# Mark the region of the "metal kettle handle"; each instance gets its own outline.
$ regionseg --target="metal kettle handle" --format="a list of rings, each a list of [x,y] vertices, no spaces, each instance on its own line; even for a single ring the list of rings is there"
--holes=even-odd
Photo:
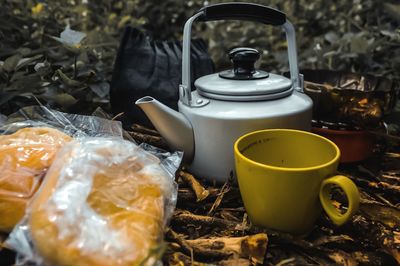
[[[290,76],[295,89],[302,91],[303,89],[303,82],[302,75],[299,75],[296,45],[295,31],[293,26],[287,19],[284,13],[275,9],[263,5],[248,3],[235,2],[233,3],[224,3],[206,6],[201,9],[194,15],[187,20],[184,26],[182,56],[182,83],[179,88],[179,99],[186,105],[191,106],[191,64],[190,60],[191,38],[191,31],[193,22],[197,19],[201,21],[232,20],[243,20],[260,22],[264,24],[278,26],[282,26],[286,33],[286,38],[288,42],[288,55],[290,71]]]

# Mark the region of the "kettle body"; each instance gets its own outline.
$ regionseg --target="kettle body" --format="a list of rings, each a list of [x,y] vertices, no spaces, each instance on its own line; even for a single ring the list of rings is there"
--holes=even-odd
[[[291,95],[283,98],[267,102],[263,101],[243,102],[238,102],[233,105],[229,102],[221,100],[211,100],[207,105],[197,108],[191,108],[180,102],[178,107],[180,112],[190,121],[193,128],[194,142],[194,155],[188,169],[197,176],[212,180],[219,182],[224,182],[233,174],[234,166],[233,145],[236,140],[241,136],[252,131],[271,128],[287,128],[311,131],[312,101],[308,96],[300,92],[294,91]],[[195,90],[192,96],[197,99],[205,100]]]

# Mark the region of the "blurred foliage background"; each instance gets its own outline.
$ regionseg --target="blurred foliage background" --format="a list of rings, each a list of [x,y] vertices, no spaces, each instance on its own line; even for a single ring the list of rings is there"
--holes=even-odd
[[[204,5],[228,1],[126,0],[66,0],[62,1],[2,0],[2,7],[0,11],[0,113],[7,115],[23,106],[39,103],[68,112],[89,113],[99,106],[109,111],[109,89],[113,66],[119,42],[125,26],[129,25],[139,28],[156,39],[165,40],[181,39],[184,22]],[[285,12],[291,22],[295,25],[300,68],[343,70],[389,77],[395,79],[400,79],[400,3],[396,0],[379,1],[375,0],[281,0],[259,1],[249,1],[274,7]],[[227,21],[223,22],[197,23],[194,35],[208,41],[210,53],[218,69],[226,68],[229,64],[225,51],[236,46],[247,46],[257,48],[263,53],[260,67],[268,71],[280,73],[288,69],[285,37],[279,29],[250,22]]]

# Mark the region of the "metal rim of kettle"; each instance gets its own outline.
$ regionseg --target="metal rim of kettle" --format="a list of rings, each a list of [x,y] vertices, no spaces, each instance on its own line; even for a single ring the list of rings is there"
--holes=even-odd
[[[182,83],[179,87],[179,100],[187,106],[196,107],[196,101],[192,102],[191,91],[191,71],[190,66],[191,32],[193,22],[198,19],[205,22],[209,21],[226,20],[242,20],[259,22],[268,25],[281,26],[285,32],[288,43],[288,57],[290,72],[290,76],[294,88],[298,91],[303,92],[303,76],[299,73],[297,55],[295,31],[293,25],[286,17],[285,13],[269,7],[257,4],[237,2],[230,3],[223,3],[206,6],[201,9],[194,15],[187,20],[184,27],[182,54]]]

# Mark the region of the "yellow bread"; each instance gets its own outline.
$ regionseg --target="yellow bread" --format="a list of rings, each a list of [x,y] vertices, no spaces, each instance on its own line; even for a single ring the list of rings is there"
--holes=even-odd
[[[160,168],[158,159],[148,155],[144,156],[144,152],[133,144],[119,139],[92,138],[86,140],[74,141],[66,145],[49,170],[41,187],[31,204],[28,222],[35,248],[48,265],[61,266],[119,266],[147,265],[145,261],[153,249],[158,247],[163,233],[165,197],[169,197],[173,189],[172,184],[165,172]]]
[[[23,128],[12,134],[0,136],[0,231],[7,232],[11,231],[17,222],[23,217],[27,203],[37,190],[45,173],[50,166],[54,159],[56,154],[65,143],[71,140],[71,137],[55,129],[44,127],[36,127],[31,128]]]

